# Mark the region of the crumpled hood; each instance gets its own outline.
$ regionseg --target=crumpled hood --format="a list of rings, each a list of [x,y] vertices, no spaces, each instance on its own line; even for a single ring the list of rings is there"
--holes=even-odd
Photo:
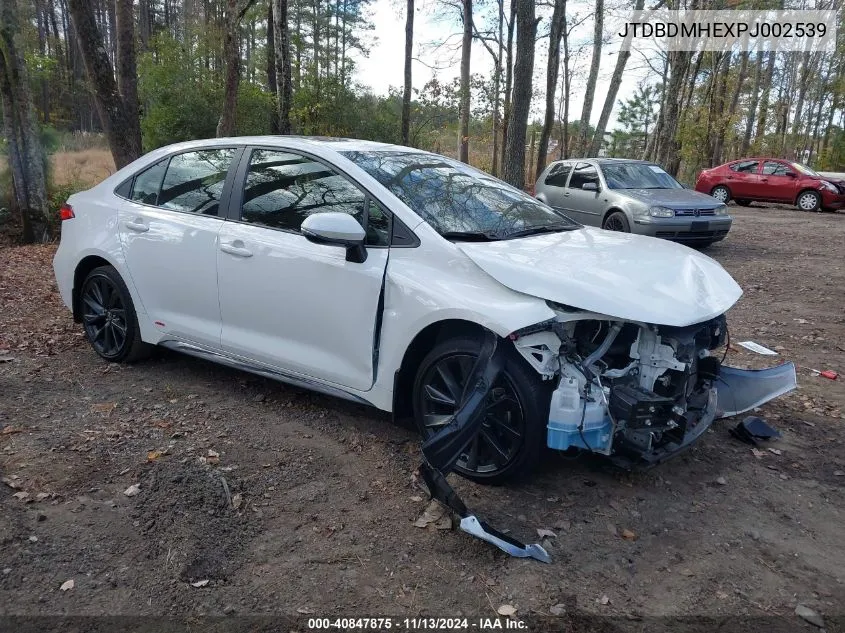
[[[655,238],[590,228],[484,243],[462,242],[455,243],[474,263],[499,282],[516,291],[582,309],[626,320],[673,326],[683,326],[702,322],[726,312],[741,296],[742,290],[729,274],[713,259],[682,245]]]

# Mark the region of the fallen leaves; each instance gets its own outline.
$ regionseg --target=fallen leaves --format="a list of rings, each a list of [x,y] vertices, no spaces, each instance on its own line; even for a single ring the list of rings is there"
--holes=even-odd
[[[635,532],[629,529],[623,529],[621,532],[621,537],[627,540],[634,541],[638,538]]]
[[[452,528],[452,519],[450,513],[446,508],[436,501],[432,500],[426,508],[420,517],[415,520],[414,526],[420,528],[430,528],[441,530],[447,530]]]
[[[67,591],[74,588],[75,584],[74,580],[73,579],[69,579],[64,582],[60,587],[61,592],[62,591]]]
[[[517,609],[513,606],[509,604],[504,604],[499,606],[497,610],[498,615],[506,617],[514,616],[517,612]]]
[[[117,402],[108,402],[104,403],[93,404],[90,409],[94,413],[98,413],[103,414],[104,417],[109,417],[114,410],[117,406]]]
[[[199,588],[204,587],[209,584],[210,581],[207,579],[202,580],[193,582],[190,583],[192,587]]]
[[[132,484],[125,490],[123,494],[128,497],[133,497],[139,494],[140,490],[140,484]]]
[[[538,528],[537,533],[540,538],[557,538],[556,533],[548,529]]]

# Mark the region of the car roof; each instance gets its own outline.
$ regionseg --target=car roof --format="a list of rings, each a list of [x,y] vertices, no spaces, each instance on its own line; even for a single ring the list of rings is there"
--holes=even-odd
[[[263,135],[261,136],[244,136],[201,139],[174,144],[161,149],[165,149],[169,152],[176,150],[200,147],[212,147],[236,144],[241,145],[260,145],[298,147],[303,149],[310,148],[321,148],[337,152],[352,151],[398,151],[424,153],[424,150],[392,144],[365,140],[347,138],[314,136],[280,135]]]
[[[646,165],[657,164],[650,161],[636,159],[618,158],[612,158],[608,157],[604,158],[584,157],[585,158],[580,157],[578,158],[570,158],[554,161],[555,163],[562,162],[591,162],[599,165],[612,164],[634,163],[635,164],[648,164]]]

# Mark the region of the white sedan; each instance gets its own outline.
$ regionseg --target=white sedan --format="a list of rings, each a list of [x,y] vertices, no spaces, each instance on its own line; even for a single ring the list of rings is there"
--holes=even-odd
[[[717,262],[685,246],[645,237],[585,228],[515,188],[462,163],[417,149],[353,140],[269,136],[203,140],[164,147],[142,157],[89,190],[72,195],[62,209],[62,239],[53,264],[61,295],[98,355],[110,361],[135,361],[158,345],[393,412],[396,417],[413,419],[428,438],[450,424],[466,401],[485,341],[494,335],[507,357],[479,408],[480,428],[461,450],[456,470],[478,481],[498,484],[536,464],[541,448],[590,450],[627,464],[654,464],[690,445],[719,415],[745,411],[795,386],[792,364],[759,373],[723,367],[712,351],[724,345],[727,329],[724,314],[740,297],[741,289]]]

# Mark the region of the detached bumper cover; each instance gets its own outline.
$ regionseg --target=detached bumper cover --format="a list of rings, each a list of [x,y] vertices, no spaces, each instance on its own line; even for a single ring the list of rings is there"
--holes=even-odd
[[[751,370],[722,366],[718,384],[717,418],[730,417],[750,410],[797,388],[797,377],[794,363],[788,362],[775,367],[758,370]]]

